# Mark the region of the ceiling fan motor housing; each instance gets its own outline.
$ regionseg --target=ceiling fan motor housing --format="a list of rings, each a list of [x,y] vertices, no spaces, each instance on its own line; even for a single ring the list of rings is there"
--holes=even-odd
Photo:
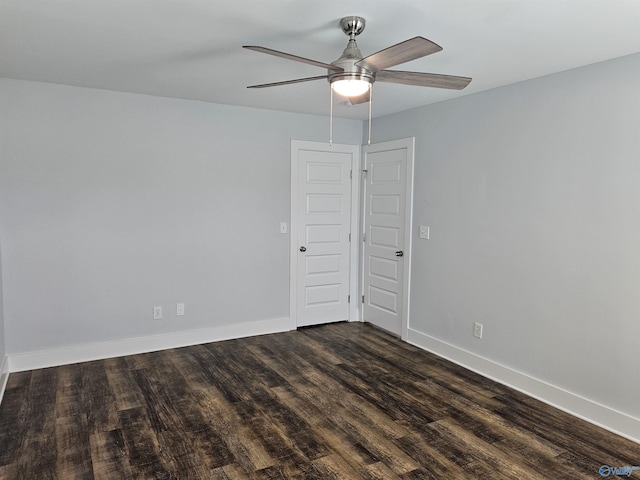
[[[333,70],[328,70],[328,78],[329,84],[339,80],[360,80],[365,81],[371,84],[375,81],[375,75],[367,69],[354,65],[364,58],[356,43],[355,37],[361,33],[365,27],[365,19],[361,17],[353,16],[341,18],[340,24],[344,33],[350,37],[347,46],[343,52],[342,56],[330,64],[343,69],[340,73]]]

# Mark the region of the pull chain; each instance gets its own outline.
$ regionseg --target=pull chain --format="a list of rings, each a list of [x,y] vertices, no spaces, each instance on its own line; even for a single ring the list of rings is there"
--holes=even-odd
[[[368,145],[371,145],[371,133],[372,113],[372,84],[370,84],[369,87],[369,97],[370,95],[369,102],[369,111],[368,130]]]
[[[332,146],[333,132],[333,88],[330,84],[330,124],[329,141],[329,145]]]

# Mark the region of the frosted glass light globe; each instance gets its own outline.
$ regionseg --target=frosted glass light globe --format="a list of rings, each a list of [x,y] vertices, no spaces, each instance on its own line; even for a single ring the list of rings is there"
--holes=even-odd
[[[368,81],[355,79],[348,79],[344,80],[338,80],[333,82],[331,86],[336,93],[340,95],[348,97],[357,96],[361,95],[365,93],[369,90],[370,84]]]

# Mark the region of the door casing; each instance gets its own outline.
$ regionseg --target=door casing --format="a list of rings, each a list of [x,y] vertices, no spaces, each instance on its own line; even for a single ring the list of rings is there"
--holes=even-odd
[[[408,332],[409,318],[411,266],[413,189],[415,138],[406,138],[373,144],[363,148],[362,163],[363,168],[368,168],[367,155],[372,154],[393,151],[404,151],[404,156],[406,160],[404,176],[404,203],[398,207],[403,217],[403,227],[402,232],[403,242],[397,247],[405,253],[402,260],[402,274],[400,280],[402,284],[402,294],[400,298],[401,323],[399,332],[391,332],[395,334],[399,333],[402,339],[406,340]],[[365,232],[366,216],[366,210],[369,206],[367,199],[368,175],[363,180],[361,202],[360,206],[362,231]],[[366,282],[365,275],[367,258],[365,257],[366,251],[366,242],[362,241],[360,264],[361,295],[366,295]],[[366,321],[364,306],[361,310],[362,320]],[[369,176],[374,172],[367,172]],[[367,238],[367,242],[372,240]]]
[[[330,145],[326,143],[296,140],[291,140],[291,205],[290,230],[290,328],[295,329],[297,325],[298,270],[299,254],[298,249],[300,245],[298,236],[299,218],[298,196],[299,192],[298,177],[299,173],[298,152],[302,150],[313,150],[331,152],[342,152],[352,154],[351,177],[351,209],[350,232],[351,230],[349,277],[349,321],[356,321],[360,320],[358,288],[359,260],[359,243],[360,233],[359,210],[360,186],[359,177],[361,150],[360,146],[355,145],[335,144]]]
[[[363,194],[362,148],[356,145],[335,144],[331,145],[321,142],[291,140],[291,205],[290,228],[290,311],[289,320],[291,330],[296,329],[297,307],[297,292],[298,250],[299,244],[298,233],[298,159],[297,150],[302,149],[343,149],[356,152],[352,161],[351,224],[350,273],[350,321],[363,321],[361,303],[363,293],[363,248],[362,235],[364,218],[362,214]],[[412,215],[415,144],[415,137],[410,137],[382,143],[400,142],[397,144],[409,149],[406,173],[406,199],[404,207],[405,219],[405,240],[404,251],[407,258],[403,274],[403,314],[401,338],[406,341],[410,322],[410,289],[413,221]]]

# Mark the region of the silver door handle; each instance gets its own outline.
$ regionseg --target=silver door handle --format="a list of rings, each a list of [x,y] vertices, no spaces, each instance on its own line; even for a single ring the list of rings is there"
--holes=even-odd
[[[305,252],[307,250],[305,246],[300,246],[299,251],[301,252]]]
[[[395,254],[395,256],[400,257],[402,257],[404,255],[403,251],[399,250],[401,251],[396,251]]]

